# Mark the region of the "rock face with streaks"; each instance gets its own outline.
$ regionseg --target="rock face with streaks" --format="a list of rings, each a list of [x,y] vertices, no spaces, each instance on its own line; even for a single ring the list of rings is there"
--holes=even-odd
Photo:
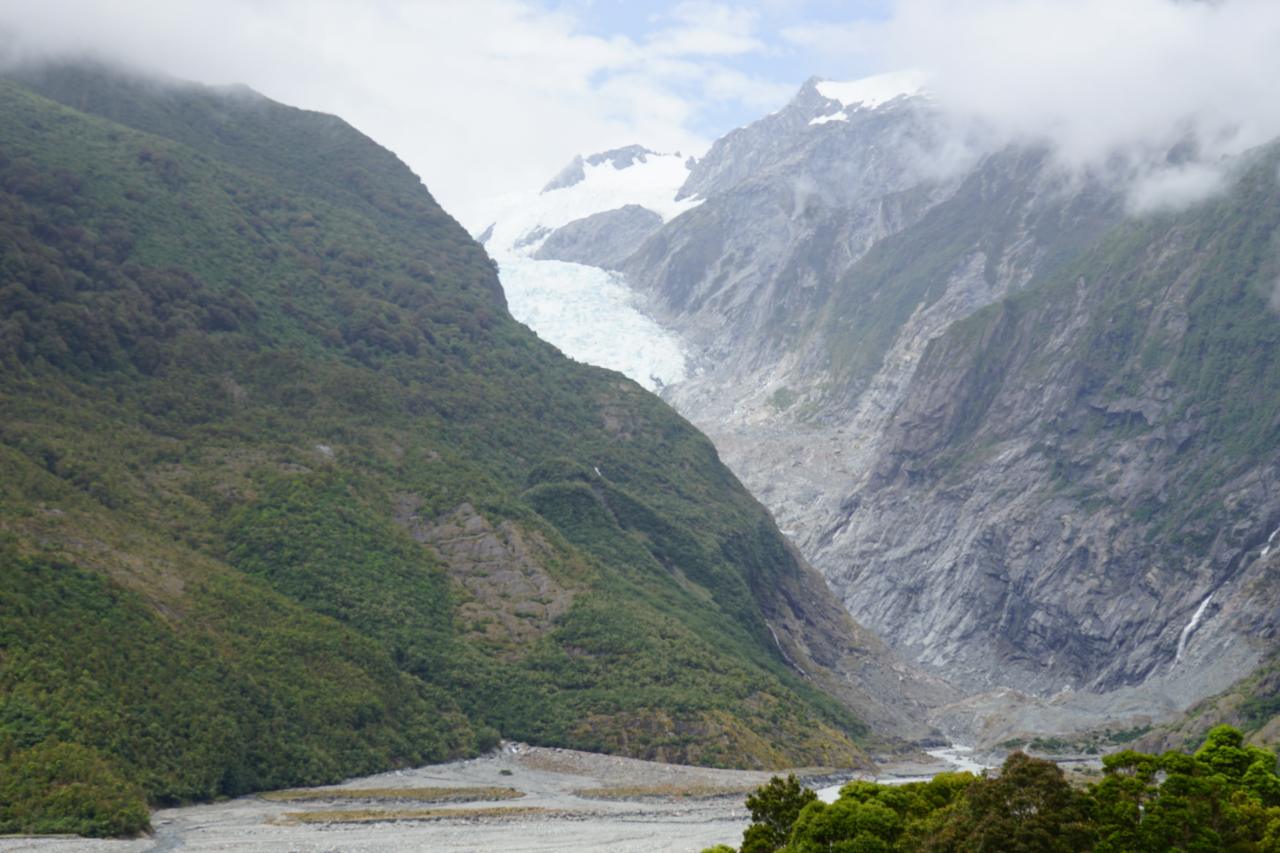
[[[1280,364],[1274,314],[1267,308],[1274,276],[1274,233],[1280,217],[1275,165],[1280,153],[1271,148],[1241,163],[1230,194],[1174,216],[1125,222],[1061,271],[1044,273],[981,313],[949,327],[925,348],[901,402],[886,422],[874,459],[845,509],[815,541],[819,561],[858,617],[919,659],[977,687],[1014,686],[1046,697],[1064,689],[1104,694],[1142,685],[1159,705],[1181,708],[1245,675],[1276,644],[1275,555],[1265,546],[1280,517],[1276,488]]]

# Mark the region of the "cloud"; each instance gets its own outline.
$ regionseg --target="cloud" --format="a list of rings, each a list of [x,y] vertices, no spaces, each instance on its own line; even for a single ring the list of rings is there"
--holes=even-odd
[[[683,2],[674,7],[668,16],[673,25],[658,32],[648,40],[648,48],[659,56],[716,55],[730,56],[766,51],[766,44],[755,35],[759,16],[751,11],[721,3],[701,2]]]
[[[1280,3],[1275,0],[875,0],[765,0],[751,4],[702,0],[635,5],[613,0],[361,0],[46,0],[0,3],[0,52],[27,56],[90,53],[204,83],[243,82],[285,103],[338,114],[403,157],[449,210],[473,230],[484,226],[488,198],[539,187],[574,155],[638,142],[659,150],[701,151],[715,134],[779,107],[809,73],[848,78],[905,67],[930,72],[930,87],[955,124],[954,143],[935,165],[968,163],[973,138],[1052,143],[1063,165],[1126,181],[1135,210],[1187,203],[1219,188],[1222,164],[1248,148],[1280,135],[1280,100],[1271,92],[1280,73]]]
[[[1213,196],[1227,185],[1227,175],[1224,168],[1212,164],[1190,163],[1178,166],[1164,166],[1145,170],[1132,182],[1129,197],[1130,208],[1137,213],[1181,208]]]
[[[978,120],[1007,138],[1051,144],[1062,164],[1128,179],[1135,209],[1188,204],[1222,187],[1222,166],[1231,157],[1280,136],[1280,100],[1274,93],[1280,73],[1280,4],[1270,0],[1223,0],[1219,2],[1143,0],[902,0],[891,19],[880,27],[876,53],[887,66],[920,68],[929,74],[931,92],[954,114]]]
[[[795,94],[797,88],[787,83],[780,84],[761,80],[733,69],[723,68],[714,70],[704,78],[704,84],[707,92],[711,98],[736,101],[749,105],[763,113],[775,108]]]
[[[785,26],[780,33],[783,41],[794,47],[808,52],[815,60],[814,73],[820,76],[837,77],[847,76],[847,66],[859,64],[862,57],[875,54],[880,47],[885,33],[884,22],[857,20],[846,22],[801,22]]]
[[[701,151],[710,141],[697,127],[704,107],[730,99],[757,109],[765,91],[778,98],[780,91],[727,66],[729,59],[765,51],[754,13],[720,3],[682,3],[655,17],[649,29],[625,34],[592,34],[577,14],[526,0],[470,0],[460,3],[377,0],[355,3],[338,0],[45,0],[39,3],[0,3],[0,51],[22,58],[91,55],[206,83],[243,82],[281,102],[338,114],[406,160],[448,210],[473,229],[483,228],[488,200],[511,191],[539,187],[574,155],[638,142],[664,150]]]

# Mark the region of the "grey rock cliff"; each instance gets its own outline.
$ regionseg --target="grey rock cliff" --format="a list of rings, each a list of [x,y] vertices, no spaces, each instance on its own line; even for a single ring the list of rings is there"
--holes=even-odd
[[[912,377],[911,388],[889,420],[868,475],[853,500],[816,543],[819,562],[858,618],[896,646],[975,688],[1010,684],[1045,696],[1066,687],[1101,694],[1139,685],[1177,707],[1230,686],[1275,646],[1280,597],[1274,591],[1276,555],[1266,541],[1280,523],[1276,484],[1280,447],[1260,416],[1273,419],[1276,349],[1266,306],[1271,272],[1253,259],[1280,216],[1270,162],[1248,172],[1231,196],[1173,218],[1128,224],[1069,270],[1045,277],[966,323],[954,325],[927,346]],[[1252,322],[1257,332],[1243,337],[1232,328]],[[1270,183],[1270,199],[1254,191]]]

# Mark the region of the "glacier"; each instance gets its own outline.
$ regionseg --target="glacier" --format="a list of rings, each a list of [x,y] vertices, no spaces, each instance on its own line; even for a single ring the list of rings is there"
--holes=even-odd
[[[678,337],[638,309],[634,294],[619,275],[596,267],[532,257],[554,230],[589,216],[635,204],[657,213],[665,223],[704,202],[699,196],[677,198],[697,158],[632,146],[583,158],[579,155],[571,166],[572,178],[564,183],[554,181],[538,193],[514,192],[489,204],[494,214],[483,241],[496,262],[512,315],[572,359],[619,371],[653,391],[690,377],[689,359]],[[813,119],[813,124],[845,120],[856,109],[873,109],[898,97],[918,93],[926,81],[922,73],[908,70],[846,82],[824,81],[817,84],[820,93],[844,107],[838,113]]]
[[[653,391],[689,377],[689,360],[677,336],[638,310],[635,296],[620,275],[597,267],[554,260],[540,260],[533,257],[548,235],[566,224],[591,215],[634,203],[653,211],[667,221],[702,202],[696,199],[676,200],[676,195],[688,176],[690,162],[679,154],[646,153],[621,169],[611,161],[582,163],[582,178],[569,185],[548,189],[536,194],[513,194],[496,202],[497,213],[484,244],[498,266],[499,277],[512,315],[573,360],[616,370]]]
[[[633,304],[633,293],[616,274],[595,267],[559,261],[541,260],[510,254],[498,257],[499,275],[512,315],[572,359],[619,371],[652,391],[684,379],[688,376],[687,360],[678,337],[639,311]]]
[[[666,221],[701,203],[699,199],[675,199],[689,172],[689,162],[679,154],[660,154],[648,152],[644,160],[635,162],[624,168],[617,168],[611,162],[583,163],[583,178],[571,185],[536,193],[513,193],[495,201],[492,230],[485,246],[496,257],[502,253],[533,254],[547,234],[573,221],[598,213],[633,204],[652,210]]]

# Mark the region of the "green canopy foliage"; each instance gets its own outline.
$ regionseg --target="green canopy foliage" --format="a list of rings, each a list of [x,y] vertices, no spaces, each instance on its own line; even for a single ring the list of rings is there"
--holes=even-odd
[[[1265,853],[1280,852],[1280,778],[1274,753],[1244,744],[1240,731],[1226,725],[1212,729],[1203,745],[1193,756],[1173,751],[1157,756],[1127,750],[1104,757],[1104,779],[1086,787],[1072,785],[1055,763],[1013,752],[996,774],[943,773],[928,781],[895,786],[858,781],[846,784],[833,804],[822,803],[791,779],[774,779],[747,799],[754,823],[744,833],[742,853],[915,853],[928,850],[937,853],[1059,853],[1083,851],[1102,853],[1154,853],[1232,850]]]
[[[751,814],[753,823],[744,837],[743,853],[769,853],[779,848],[786,840],[801,811],[808,804],[817,801],[816,794],[811,790],[804,788],[792,773],[785,778],[776,777],[747,797],[746,805]]]
[[[8,746],[0,756],[0,833],[52,832],[104,837],[135,834],[150,828],[149,813],[141,790],[117,774],[108,761],[91,748],[55,740],[47,740],[28,749],[17,751]]]

